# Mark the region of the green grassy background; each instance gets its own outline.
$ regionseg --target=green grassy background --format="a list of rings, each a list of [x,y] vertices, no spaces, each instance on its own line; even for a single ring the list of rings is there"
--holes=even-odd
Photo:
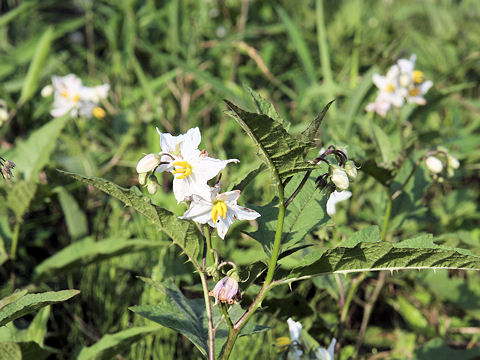
[[[82,290],[76,298],[51,308],[45,344],[59,350],[58,359],[71,358],[80,347],[92,345],[104,335],[148,322],[127,310],[128,306],[155,303],[160,294],[136,277],[147,276],[160,281],[171,278],[187,292],[195,293],[198,281],[165,236],[150,228],[145,220],[115,200],[57,174],[55,168],[106,178],[126,187],[137,184],[135,164],[144,154],[160,150],[155,126],[162,131],[177,134],[199,125],[204,147],[217,158],[240,158],[241,164],[229,167],[222,178],[227,185],[259,163],[247,137],[224,112],[223,98],[253,110],[242,84],[252,87],[274,103],[279,113],[291,123],[291,133],[303,130],[331,99],[337,99],[324,121],[320,143],[347,146],[350,157],[361,162],[377,150],[370,128],[371,121],[388,130],[393,121],[365,113],[364,106],[376,96],[370,77],[375,72],[384,73],[395,60],[416,53],[418,67],[435,83],[423,108],[408,107],[398,114],[419,145],[413,150],[444,144],[461,160],[461,168],[446,184],[432,184],[423,170],[412,185],[410,199],[394,204],[390,242],[427,232],[435,234],[446,245],[467,248],[480,255],[479,209],[480,79],[480,4],[477,0],[373,1],[315,1],[179,0],[21,1],[5,0],[0,4],[0,94],[14,116],[0,127],[0,154],[10,154],[21,142],[50,121],[51,98],[41,98],[40,89],[50,83],[52,75],[78,74],[87,85],[112,84],[106,119],[77,119],[68,121],[49,151],[36,160],[42,167],[27,185],[36,189],[22,211],[13,211],[12,183],[0,183],[0,233],[7,253],[17,226],[19,243],[16,260],[6,260],[0,269],[1,297],[25,286],[36,292],[72,288]],[[467,350],[478,347],[480,330],[480,287],[477,273],[424,271],[419,273],[403,272],[388,276],[373,313],[359,357],[367,359],[423,359],[452,357],[447,347],[459,349],[454,358],[467,359],[480,355]],[[294,285],[295,293],[283,288],[272,292],[256,322],[273,327],[271,331],[239,339],[231,359],[276,359],[275,337],[287,335],[286,319],[293,315],[321,345],[327,346],[339,317],[339,286],[347,291],[355,277],[328,277]],[[360,170],[359,180],[352,186],[353,197],[335,217],[336,224],[310,234],[307,241],[329,247],[339,243],[355,231],[381,223],[386,198],[382,187]],[[134,238],[158,240],[158,249],[129,254],[40,277],[33,276],[37,265],[68,245],[87,236],[97,241]],[[185,338],[165,328],[137,342],[121,355],[128,359],[195,359],[201,356]],[[376,275],[372,274],[359,286],[346,320],[339,359],[350,358],[361,321],[363,301],[374,288]],[[245,266],[258,258],[259,244],[240,233],[249,225],[240,223],[232,230],[230,240],[218,245],[223,255]],[[257,179],[244,194],[244,203],[260,205],[270,200],[274,192],[267,176]],[[172,193],[159,191],[152,201],[181,214],[185,208],[175,207]],[[33,61],[43,51],[43,60],[34,80],[26,87]],[[37,46],[49,31],[50,49]],[[17,168],[16,182],[29,179]],[[25,327],[33,317],[24,317],[16,325]],[[33,153],[23,152],[22,158],[36,158]],[[163,178],[163,188],[168,189],[168,178]]]

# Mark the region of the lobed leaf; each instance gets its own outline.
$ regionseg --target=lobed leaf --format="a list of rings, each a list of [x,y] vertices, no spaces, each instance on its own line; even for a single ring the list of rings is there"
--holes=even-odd
[[[253,141],[258,149],[260,158],[267,166],[275,177],[284,179],[296,173],[314,169],[316,166],[304,160],[304,155],[308,150],[309,144],[302,140],[298,140],[293,137],[283,128],[281,124],[266,115],[247,112],[239,108],[225,99],[225,102],[231,111],[231,115],[240,125]]]
[[[281,124],[284,128],[287,132],[291,124],[289,122],[280,117],[275,108],[271,103],[262,97],[255,91],[248,86],[244,85],[252,100],[254,104],[258,114],[262,114],[267,116]]]
[[[42,293],[25,295],[10,303],[3,307],[0,311],[0,327],[15,319],[35,311],[46,306],[60,302],[66,301],[79,293],[79,290],[64,290],[55,292],[53,291]]]
[[[327,250],[319,250],[317,259],[307,265],[305,261],[299,267],[293,270],[290,277],[295,278],[316,276],[333,273],[343,273],[369,271],[415,269],[449,269],[480,270],[480,257],[472,254],[463,249],[456,249],[444,248],[438,245],[430,247],[426,244],[422,247],[409,247],[402,243],[396,244],[377,241],[379,242],[360,242],[352,247],[339,247]],[[311,253],[310,260],[315,259],[315,254]]]
[[[199,267],[196,261],[202,240],[202,236],[193,222],[179,219],[172,213],[165,209],[156,206],[152,204],[149,198],[134,190],[135,188],[127,189],[119,186],[112,182],[102,178],[90,177],[58,170],[61,173],[84,183],[91,185],[104,192],[118,199],[127,205],[133,208],[148,219],[162,231],[169,236],[174,243],[179,246],[196,268]]]

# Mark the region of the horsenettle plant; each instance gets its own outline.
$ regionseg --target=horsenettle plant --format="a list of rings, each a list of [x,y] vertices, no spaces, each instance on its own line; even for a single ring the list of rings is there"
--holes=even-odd
[[[145,155],[137,164],[140,184],[147,186],[149,194],[158,191],[155,174],[168,172],[172,175],[173,191],[177,202],[188,204],[185,213],[179,217],[168,210],[153,204],[149,196],[142,193],[137,188],[125,189],[107,180],[68,173],[73,178],[93,186],[119,199],[142,214],[156,227],[163,232],[179,247],[197,275],[201,284],[203,301],[193,296],[186,297],[172,282],[154,285],[163,290],[164,297],[159,303],[134,306],[129,309],[138,314],[181,333],[195,345],[204,357],[211,359],[228,359],[239,335],[248,335],[268,328],[252,325],[264,301],[274,288],[321,275],[384,270],[453,268],[460,269],[480,269],[480,258],[466,251],[442,247],[430,241],[420,244],[410,239],[394,244],[385,240],[388,216],[381,236],[373,234],[372,238],[355,240],[331,249],[310,247],[304,244],[306,235],[328,222],[335,212],[335,203],[351,196],[347,189],[357,177],[357,167],[341,146],[329,145],[323,152],[317,149],[316,140],[320,138],[320,125],[331,103],[311,122],[303,133],[291,135],[273,106],[254,92],[250,91],[257,112],[246,111],[225,100],[228,113],[248,135],[254,144],[261,163],[244,176],[233,189],[222,190],[221,171],[243,159],[218,159],[199,148],[201,141],[200,129],[194,128],[181,135],[174,135],[160,132],[160,152]],[[219,245],[223,241],[236,241],[234,232],[229,231],[234,221],[254,221],[258,230],[247,234],[263,245],[264,256],[260,262],[241,267],[223,256]],[[241,192],[252,179],[263,171],[269,172],[276,194],[270,203],[250,209],[239,204]],[[280,341],[282,347],[286,347],[300,358],[333,358],[335,342],[326,350],[327,344],[317,344],[309,350],[305,348],[306,342],[298,337],[300,330],[289,339]],[[443,149],[429,151],[419,158],[414,169],[425,162],[430,171],[438,175],[445,169],[458,167],[458,162]],[[288,270],[278,262],[300,252],[304,253],[302,260]],[[252,284],[256,284],[253,295],[243,296]],[[428,160],[433,155],[438,161]]]

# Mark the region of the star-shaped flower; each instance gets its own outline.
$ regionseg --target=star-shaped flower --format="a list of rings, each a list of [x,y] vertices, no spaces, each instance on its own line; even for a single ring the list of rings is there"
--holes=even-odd
[[[189,208],[181,218],[191,220],[203,224],[207,223],[212,227],[216,228],[219,235],[223,240],[229,228],[235,220],[253,220],[260,216],[256,211],[237,205],[237,200],[241,193],[239,190],[236,190],[223,193],[219,193],[219,187],[210,188],[210,196],[206,198],[196,195],[192,195],[192,201]]]

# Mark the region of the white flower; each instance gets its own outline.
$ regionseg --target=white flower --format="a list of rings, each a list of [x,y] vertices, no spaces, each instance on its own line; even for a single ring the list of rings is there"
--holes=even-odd
[[[344,201],[348,199],[353,195],[350,191],[342,191],[340,192],[336,190],[332,192],[327,202],[326,207],[327,214],[332,217],[336,212],[336,204],[339,202]]]
[[[101,118],[105,116],[105,111],[97,106],[99,101],[106,98],[108,94],[109,88],[108,84],[92,87],[83,86],[80,78],[73,74],[69,74],[63,77],[55,76],[52,79],[54,91],[54,97],[53,108],[51,112],[52,116],[57,117],[65,115],[70,111],[72,117],[78,116],[89,117],[95,116]],[[44,87],[45,94],[48,94],[48,87]],[[42,96],[44,91],[42,89]]]
[[[389,69],[386,76],[382,76],[378,74],[374,74],[372,80],[379,90],[376,100],[365,107],[366,111],[375,111],[384,118],[392,106],[401,107],[406,101],[409,103],[415,103],[421,105],[426,105],[426,100],[422,97],[431,87],[434,84],[430,81],[425,79],[423,72],[414,69],[415,67],[416,56],[412,55],[409,59],[399,59],[396,64]]]
[[[52,81],[54,89],[54,97],[53,108],[50,114],[54,117],[59,117],[64,115],[70,111],[72,116],[77,116],[80,102],[80,93],[82,89],[82,80],[73,74],[69,74],[63,77],[53,76]]]
[[[301,322],[297,322],[292,319],[293,318],[289,318],[288,317],[287,322],[289,329],[290,334],[291,342],[293,345],[290,351],[289,350],[288,358],[294,360],[300,360],[302,355],[303,355],[303,351],[301,349],[298,345],[300,344],[300,335],[302,328]]]
[[[194,195],[198,195],[208,200],[211,195],[209,186],[206,182],[215,177],[228,163],[240,161],[236,159],[222,160],[209,157],[206,151],[200,151],[198,147],[201,141],[201,136],[198,128],[194,128],[189,130],[186,134],[175,137],[169,134],[163,134],[159,132],[162,151],[169,154],[162,156],[161,161],[168,164],[158,166],[156,172],[170,171],[174,175],[173,186],[174,194],[177,202],[181,202],[187,197]]]
[[[428,169],[431,173],[436,174],[441,173],[443,169],[443,164],[441,160],[434,156],[429,156],[425,161],[425,163]]]
[[[216,228],[220,238],[224,238],[230,226],[236,220],[253,220],[261,215],[253,210],[237,205],[237,200],[241,193],[239,190],[231,191],[219,194],[219,187],[209,188],[209,197],[203,197],[195,194],[191,197],[192,201],[188,209],[181,218],[191,220],[203,224],[207,223],[212,227]]]
[[[334,168],[332,172],[331,179],[332,181],[335,185],[338,190],[342,191],[348,189],[349,185],[349,179],[345,171],[339,168]]]
[[[328,348],[329,349],[325,349],[320,347],[315,351],[315,359],[318,360],[334,360],[334,351],[337,340],[333,338]]]

